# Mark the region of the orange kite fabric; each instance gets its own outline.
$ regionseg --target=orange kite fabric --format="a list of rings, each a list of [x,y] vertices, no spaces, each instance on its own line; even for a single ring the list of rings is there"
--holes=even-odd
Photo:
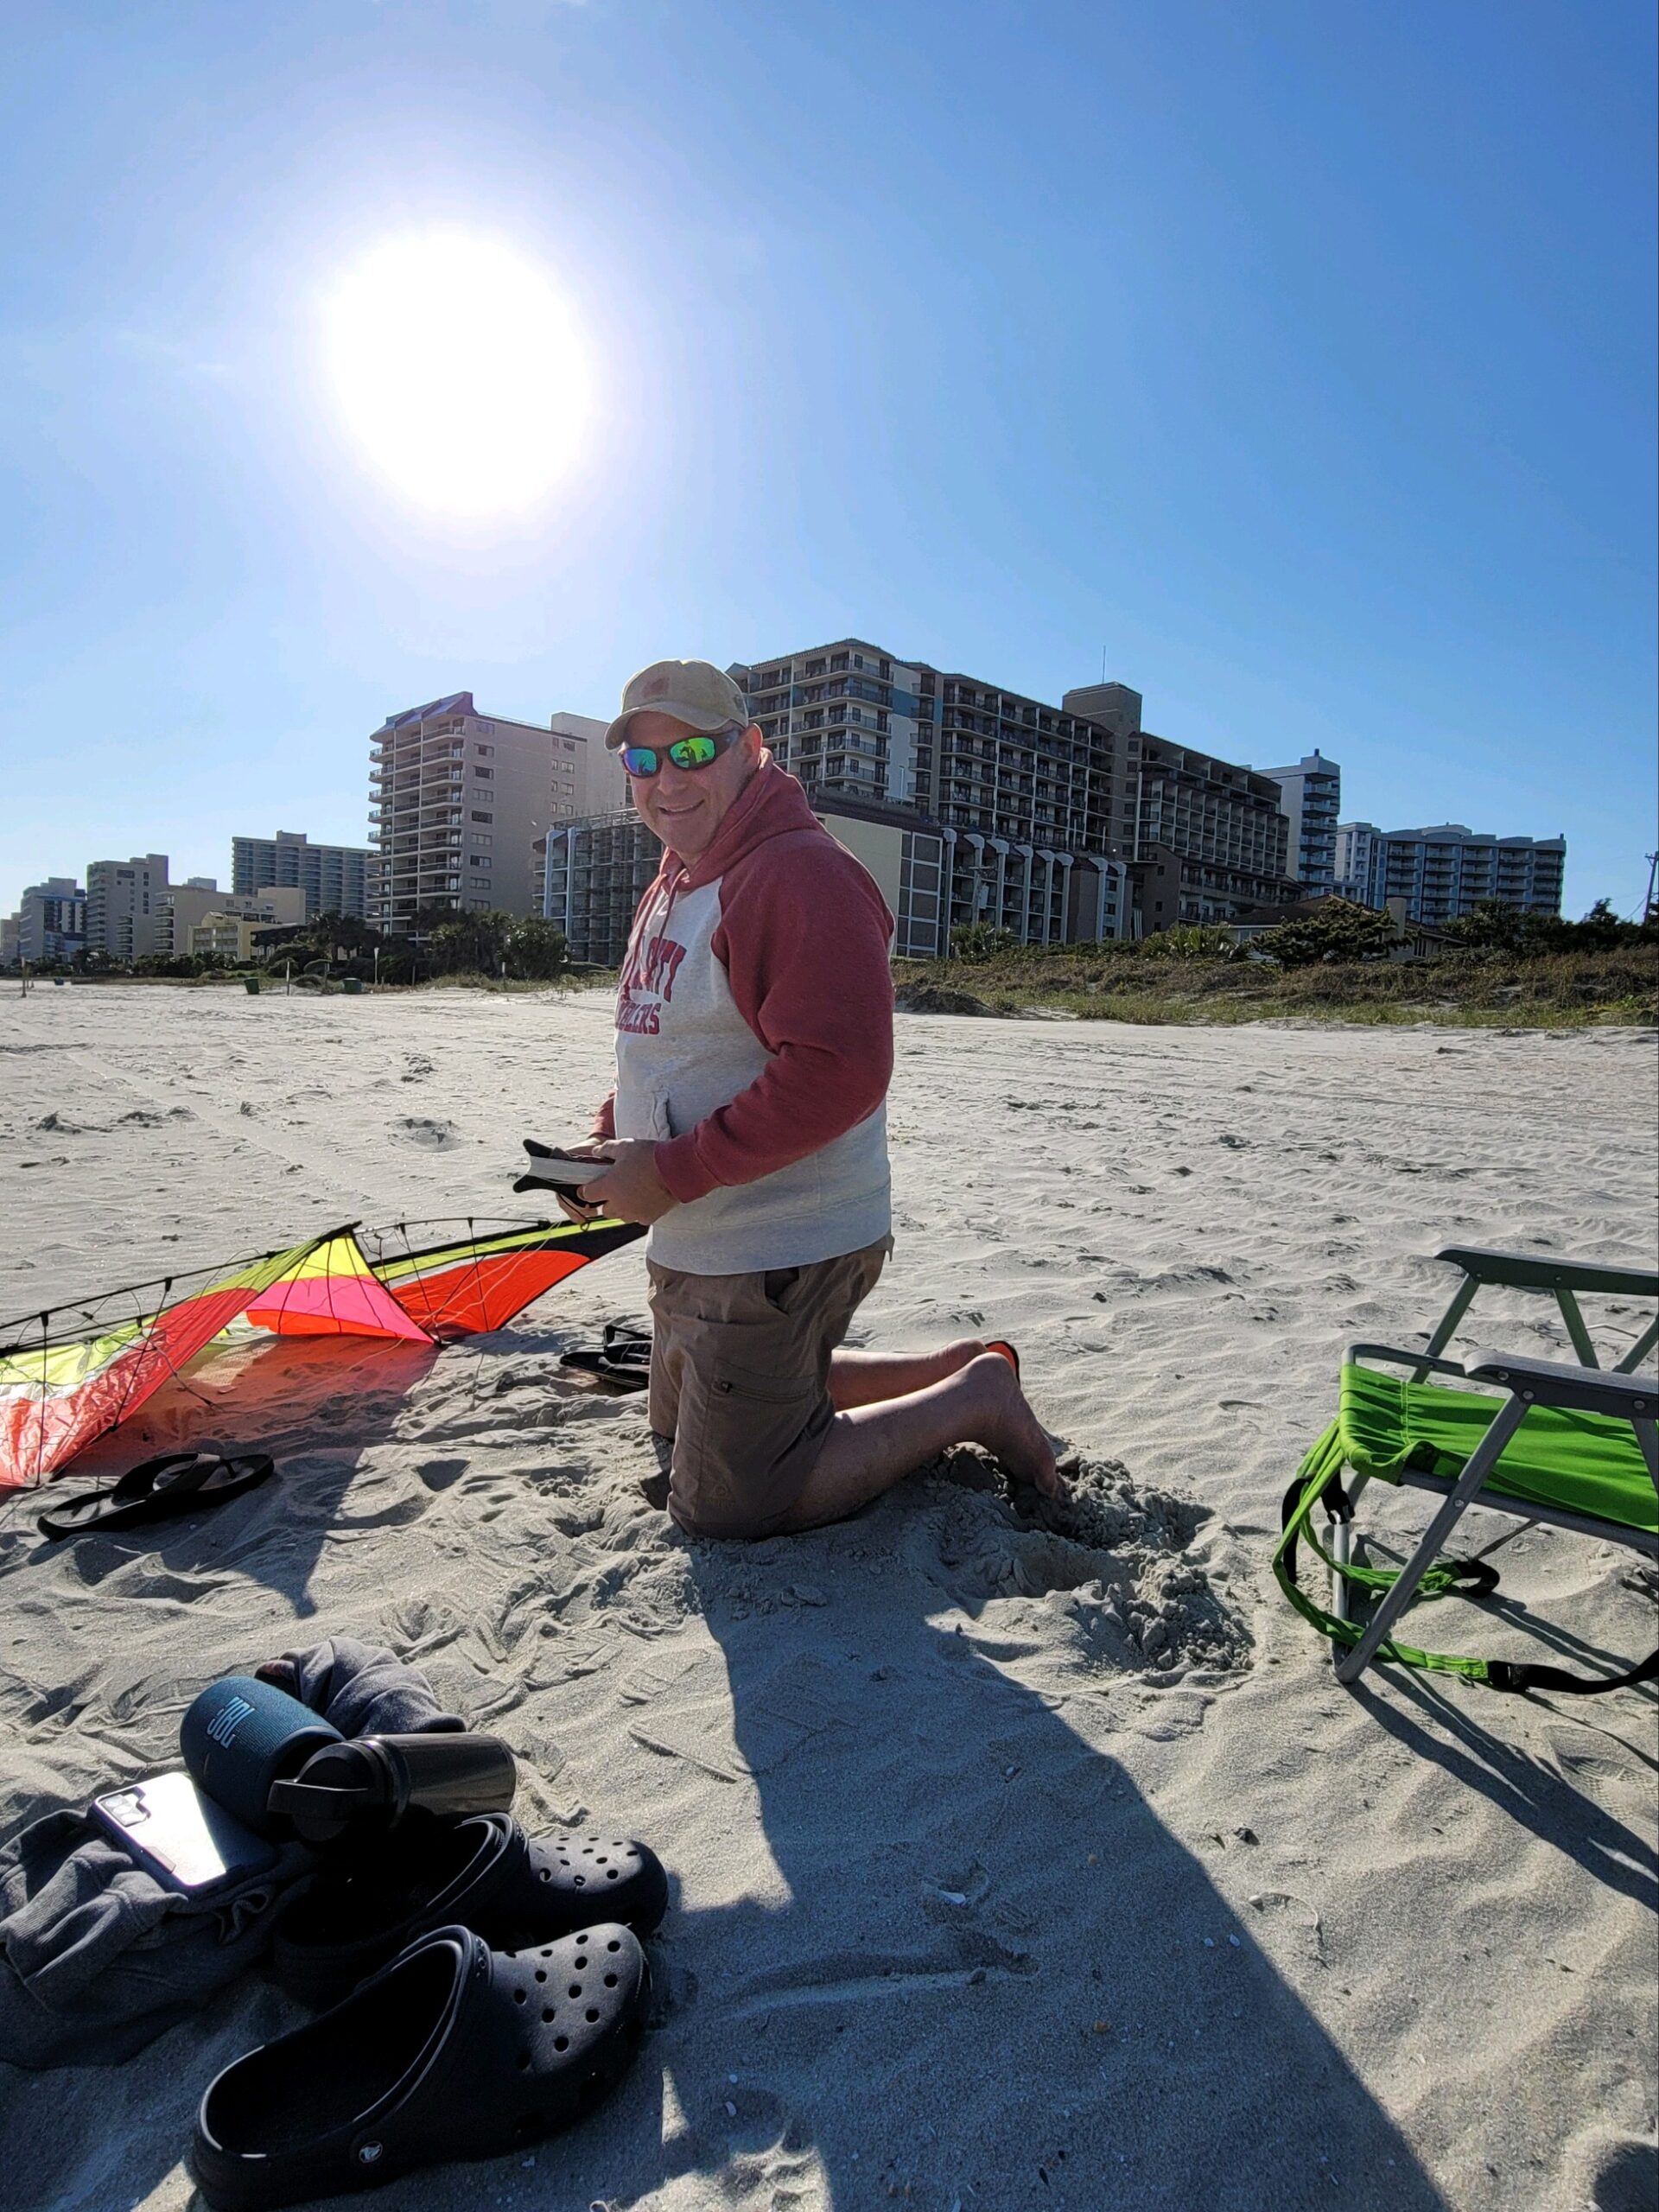
[[[444,1338],[495,1331],[550,1288],[589,1262],[644,1235],[640,1226],[613,1220],[588,1224],[537,1224],[534,1228],[467,1237],[423,1249],[384,1255],[374,1262],[376,1274],[409,1316],[434,1338]]]

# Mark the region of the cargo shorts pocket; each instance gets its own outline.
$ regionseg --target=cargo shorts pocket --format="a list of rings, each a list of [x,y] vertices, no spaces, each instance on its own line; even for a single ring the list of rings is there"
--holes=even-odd
[[[715,1536],[752,1536],[764,1534],[793,1508],[834,1413],[815,1376],[715,1357],[702,1374],[688,1378],[672,1453],[671,1509],[677,1521],[694,1533]]]
[[[717,1358],[710,1364],[709,1395],[717,1401],[735,1402],[752,1401],[760,1405],[772,1406],[801,1401],[810,1406],[818,1394],[815,1377],[758,1369]]]

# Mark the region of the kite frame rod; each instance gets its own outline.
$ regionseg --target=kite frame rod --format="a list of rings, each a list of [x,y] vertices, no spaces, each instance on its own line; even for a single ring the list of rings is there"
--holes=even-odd
[[[443,1217],[388,1224],[385,1228],[361,1232],[369,1238],[382,1239],[395,1234],[403,1236],[404,1249],[394,1255],[379,1254],[381,1262],[393,1257],[406,1262],[430,1257],[463,1239],[457,1236],[442,1237],[431,1245],[413,1246],[410,1230],[438,1230],[452,1224],[470,1234],[479,1230],[486,1236],[525,1235],[592,1224],[542,1219],[525,1222],[512,1217],[488,1217],[469,1216]],[[374,1255],[369,1255],[372,1267],[377,1263]]]
[[[175,1284],[199,1274],[217,1274],[235,1265],[251,1267],[299,1246],[280,1246],[237,1260],[206,1263],[94,1294],[85,1300],[66,1300],[54,1306],[0,1322],[0,1336],[10,1330],[46,1325],[54,1316],[77,1311],[85,1315],[92,1307],[159,1286],[164,1295]],[[353,1221],[302,1242],[308,1251],[331,1238],[355,1232],[361,1224]],[[23,1342],[0,1342],[0,1357],[21,1351],[39,1348]]]
[[[73,1313],[86,1318],[91,1309],[114,1300],[133,1297],[144,1291],[159,1287],[162,1305],[175,1285],[199,1274],[215,1274],[235,1264],[252,1266],[297,1247],[280,1246],[237,1260],[210,1262],[104,1290],[83,1300],[66,1299],[56,1305],[0,1321],[0,1357],[12,1357],[40,1347],[29,1339],[8,1340],[10,1332],[46,1327],[55,1317]],[[480,1225],[501,1224],[493,1233],[532,1232],[568,1225],[541,1218],[527,1221],[518,1216],[450,1216],[393,1223],[365,1231],[359,1219],[321,1232],[311,1241],[309,1249],[336,1236],[360,1232],[372,1238],[400,1234],[408,1245],[410,1230],[441,1230],[449,1225],[469,1230]],[[409,1249],[398,1256],[416,1259],[425,1255],[422,1249]],[[97,1329],[97,1321],[87,1320],[87,1328]]]

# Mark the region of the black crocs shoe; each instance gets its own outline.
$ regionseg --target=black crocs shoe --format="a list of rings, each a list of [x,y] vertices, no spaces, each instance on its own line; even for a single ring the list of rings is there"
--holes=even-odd
[[[578,1834],[531,1841],[510,1815],[499,1812],[400,1830],[374,1850],[316,1875],[276,1925],[272,1973],[285,1992],[316,2010],[334,2003],[429,1929],[452,1923],[465,1925],[498,1950],[549,1942],[601,1916],[645,1936],[658,1927],[668,1903],[667,1876],[656,1855],[642,1843]]]
[[[204,2196],[219,2212],[253,2212],[373,2187],[424,2167],[513,2152],[584,2118],[621,2079],[639,2044],[650,2000],[650,1968],[635,1936],[620,1924],[602,1924],[516,1955],[498,1953],[467,1928],[451,1925],[424,1937],[332,2012],[233,2062],[208,2087],[197,2113],[193,2159]]]

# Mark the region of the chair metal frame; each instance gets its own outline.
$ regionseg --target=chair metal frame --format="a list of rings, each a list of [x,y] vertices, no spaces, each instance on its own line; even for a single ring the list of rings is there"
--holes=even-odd
[[[1357,1681],[1406,1609],[1456,1523],[1471,1503],[1504,1513],[1525,1527],[1541,1523],[1624,1545],[1659,1560],[1659,1538],[1566,1511],[1485,1492],[1483,1486],[1534,1405],[1588,1412],[1629,1420],[1656,1491],[1659,1492],[1659,1382],[1638,1377],[1634,1370],[1659,1339],[1659,1314],[1611,1370],[1603,1370],[1577,1301],[1579,1294],[1659,1299],[1659,1271],[1459,1246],[1442,1249],[1434,1257],[1459,1268],[1464,1276],[1423,1352],[1361,1342],[1349,1346],[1348,1363],[1369,1359],[1410,1369],[1413,1383],[1433,1373],[1503,1389],[1509,1395],[1455,1480],[1406,1471],[1402,1484],[1440,1496],[1442,1502],[1410,1557],[1352,1645],[1333,1644],[1337,1678],[1346,1686]],[[1554,1294],[1580,1363],[1575,1365],[1478,1351],[1460,1363],[1441,1357],[1481,1287],[1486,1284]],[[1339,1518],[1331,1526],[1332,1612],[1344,1621],[1351,1619],[1344,1569],[1351,1558],[1351,1521]],[[1348,1495],[1356,1503],[1370,1478],[1357,1472]]]

